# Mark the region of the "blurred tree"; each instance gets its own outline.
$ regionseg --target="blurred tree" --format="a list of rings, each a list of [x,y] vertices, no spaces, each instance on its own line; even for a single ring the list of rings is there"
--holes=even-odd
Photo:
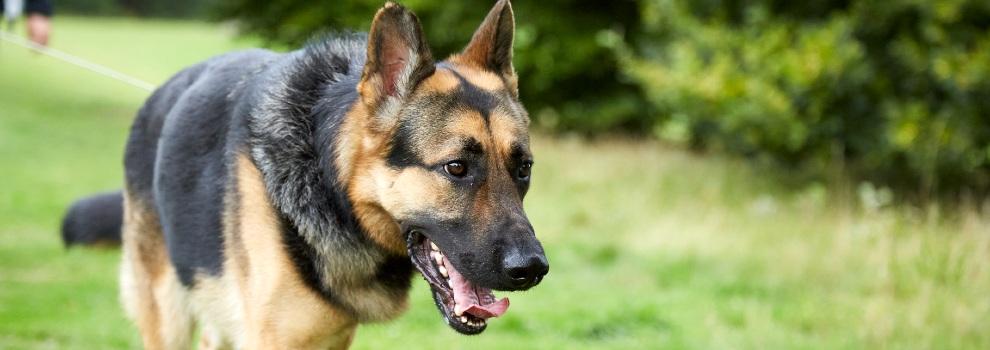
[[[57,10],[56,14],[61,13],[68,13],[90,15],[118,15],[124,12],[116,0],[62,0],[54,2],[55,8]]]
[[[195,17],[204,17],[213,4],[220,0],[56,0],[55,4],[59,12],[90,15],[129,15],[147,17],[186,18]]]
[[[539,124],[549,127],[586,131],[625,129],[634,130],[649,126],[650,120],[643,110],[648,107],[635,84],[619,79],[618,61],[612,51],[595,40],[597,34],[605,30],[622,31],[639,28],[638,4],[632,0],[601,1],[589,0],[548,0],[544,1],[517,1],[513,3],[517,21],[515,66],[520,76],[522,98]],[[244,32],[259,34],[273,44],[300,45],[319,32],[350,29],[367,30],[374,12],[385,2],[378,0],[326,1],[286,0],[232,0],[219,3],[217,19],[236,19]],[[415,11],[420,18],[435,56],[439,58],[461,51],[495,0],[477,1],[403,0],[403,4]]]
[[[822,170],[841,159],[860,178],[925,195],[935,193],[950,194],[965,189],[986,193],[990,188],[990,2],[979,0],[808,1],[804,2],[707,0],[701,1],[643,0],[641,10],[644,18],[638,43],[623,42],[617,33],[612,41],[622,59],[623,71],[643,86],[656,110],[651,128],[658,137],[702,148],[714,148],[790,165]]]

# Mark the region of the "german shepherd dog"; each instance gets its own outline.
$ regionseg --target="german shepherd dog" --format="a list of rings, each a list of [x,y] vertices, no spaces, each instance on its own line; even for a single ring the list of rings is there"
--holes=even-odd
[[[487,328],[486,319],[502,315],[510,305],[507,299],[496,299],[491,290],[526,290],[540,283],[550,267],[521,204],[528,189],[533,161],[529,148],[528,115],[518,99],[517,80],[511,61],[515,19],[509,1],[501,0],[494,6],[462,52],[437,63],[433,60],[416,15],[391,1],[376,13],[368,34],[339,34],[286,54],[255,50],[226,54],[185,69],[155,91],[139,111],[126,146],[124,191],[104,198],[122,198],[122,259],[120,291],[126,314],[137,324],[146,349],[188,349],[194,327],[200,326],[202,348],[319,349],[348,347],[358,324],[395,319],[406,307],[414,266],[427,281],[444,322],[462,334],[478,334]],[[69,215],[86,215],[85,207]],[[114,210],[111,204],[94,210]]]

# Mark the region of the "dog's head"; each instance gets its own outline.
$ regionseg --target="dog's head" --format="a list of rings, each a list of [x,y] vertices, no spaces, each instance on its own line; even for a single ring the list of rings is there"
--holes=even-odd
[[[518,99],[516,76],[511,62],[514,25],[513,13],[508,0],[501,0],[495,5],[462,52],[438,63],[433,60],[416,15],[401,6],[389,2],[376,15],[369,34],[367,60],[359,86],[360,100],[351,113],[361,117],[344,127],[361,136],[348,141],[351,146],[338,156],[356,160],[349,172],[349,190],[359,219],[375,240],[387,248],[409,254],[432,288],[436,304],[449,325],[461,333],[476,334],[486,329],[485,319],[503,314],[508,306],[508,299],[496,300],[491,290],[525,290],[539,283],[550,267],[523,209],[523,199],[529,187],[533,158],[529,148],[528,115]]]

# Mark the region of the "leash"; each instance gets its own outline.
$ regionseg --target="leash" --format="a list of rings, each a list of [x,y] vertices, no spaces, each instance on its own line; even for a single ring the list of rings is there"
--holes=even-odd
[[[19,36],[4,31],[0,31],[0,39],[53,58],[82,68],[103,76],[125,83],[142,90],[150,92],[154,90],[155,85],[117,71],[102,65],[97,64],[59,50],[39,45]]]

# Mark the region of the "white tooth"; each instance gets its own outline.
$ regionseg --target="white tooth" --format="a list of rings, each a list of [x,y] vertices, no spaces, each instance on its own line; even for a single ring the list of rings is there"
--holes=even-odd
[[[468,321],[468,320],[466,316],[462,316],[461,315],[460,320],[463,323],[467,323]]]
[[[462,316],[463,314],[463,310],[458,310],[458,304],[457,306],[456,303],[454,308],[456,316]]]
[[[437,245],[435,243],[431,242],[430,243],[431,249],[435,251],[439,251],[439,249]]]
[[[437,252],[433,252],[431,255],[436,262],[438,266],[442,266],[443,264],[443,256],[441,253]]]
[[[443,266],[442,265],[437,267],[441,275],[446,278],[449,277],[447,269]]]

